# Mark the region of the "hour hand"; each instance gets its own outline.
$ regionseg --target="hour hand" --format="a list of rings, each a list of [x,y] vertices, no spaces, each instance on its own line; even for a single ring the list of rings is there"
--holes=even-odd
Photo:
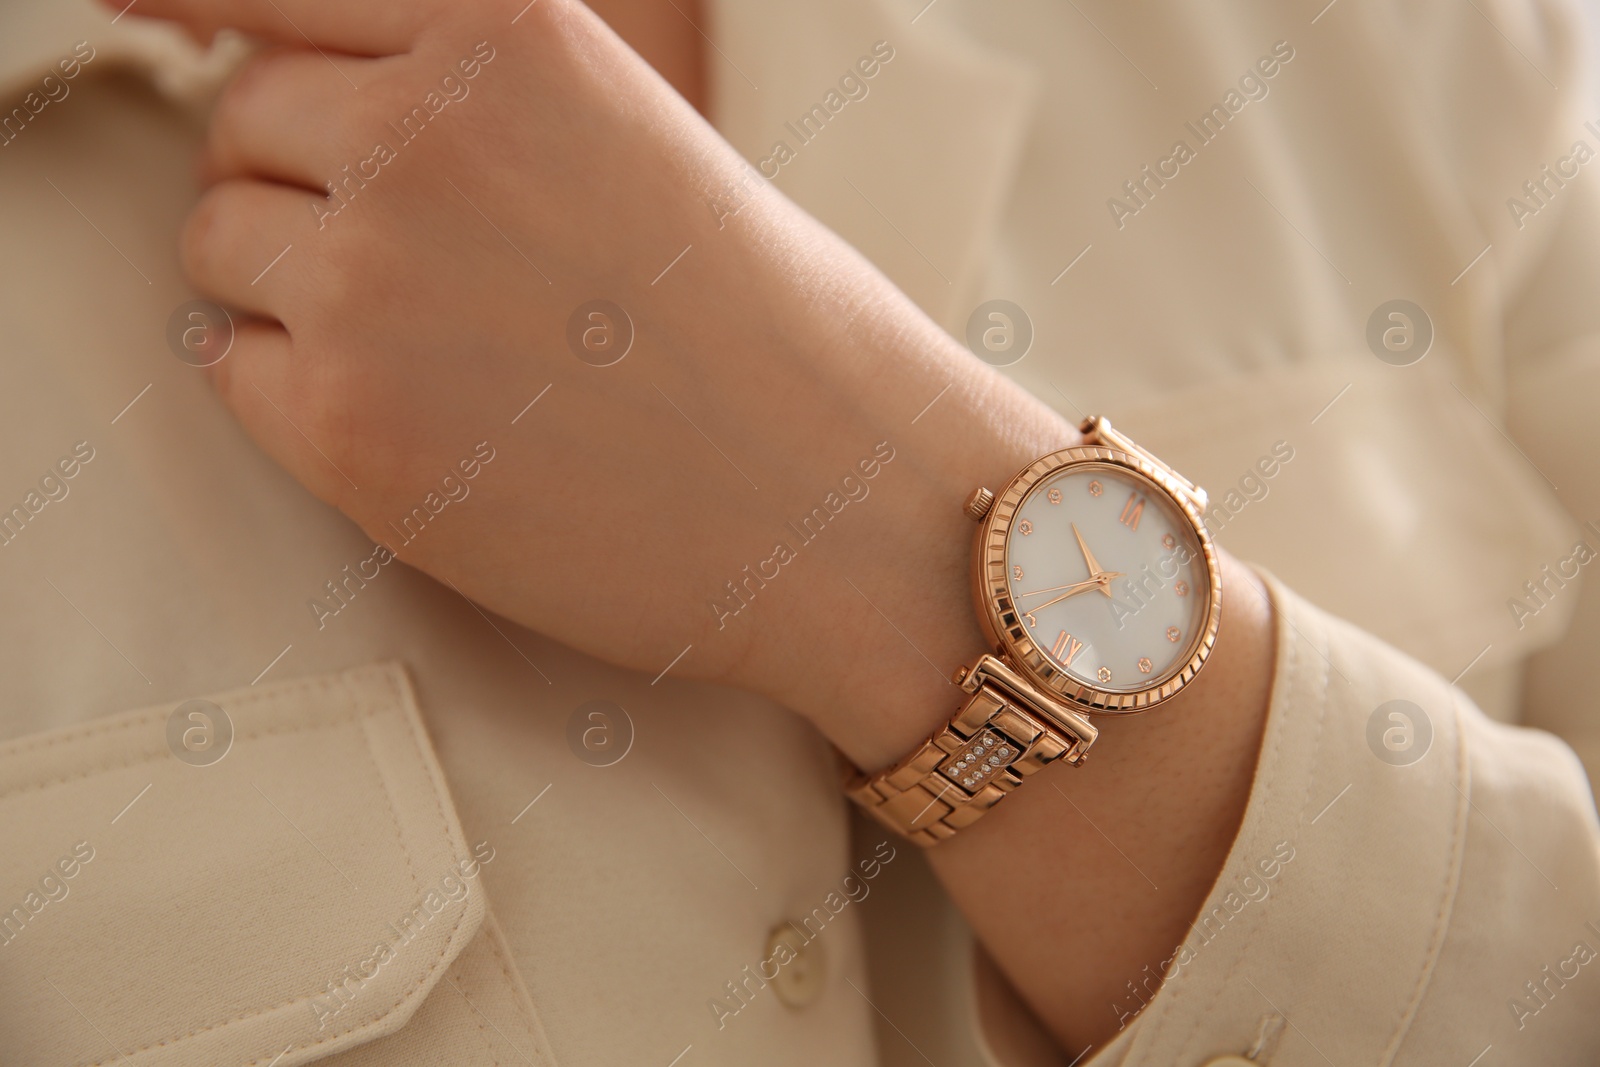
[[[1085,563],[1088,569],[1090,578],[1097,578],[1101,573],[1101,569],[1097,561],[1074,523],[1071,528],[1080,549],[1084,557]]]
[[[1083,555],[1092,580],[1098,581],[1100,590],[1108,599],[1114,597],[1110,588],[1110,579],[1123,576],[1121,572],[1108,572],[1101,569],[1098,563],[1075,524],[1071,524],[1071,528]]]

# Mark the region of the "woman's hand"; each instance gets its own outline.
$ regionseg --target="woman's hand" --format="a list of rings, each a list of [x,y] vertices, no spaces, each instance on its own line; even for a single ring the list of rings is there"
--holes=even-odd
[[[404,559],[513,619],[613,663],[740,684],[800,710],[863,768],[886,766],[941,724],[957,706],[947,672],[984,649],[967,592],[971,528],[959,505],[974,484],[995,484],[1076,436],[1057,416],[963,351],[843,243],[768,188],[694,112],[582,5],[568,0],[341,0],[142,0],[140,12],[180,19],[199,35],[231,25],[280,43],[241,73],[218,107],[205,168],[214,179],[184,235],[185,264],[201,292],[258,316],[215,370],[220,395],[269,454]],[[1120,979],[1179,940],[1221,866],[1243,811],[1264,717],[1272,654],[1267,611],[1252,578],[1225,556],[1223,630],[1203,676],[1162,711],[1107,732],[1086,770],[1043,772],[1094,803],[1106,833],[1168,859],[1158,900],[1127,866],[1079,863],[1092,832],[1060,815],[1053,789],[1029,788],[931,857],[957,904],[1062,1044],[1104,1038]],[[573,316],[594,299],[624,308],[636,334],[625,356],[611,366],[568,336],[608,323]],[[1057,905],[1066,900],[1118,901],[1090,929],[1064,922]],[[993,872],[1004,870],[1007,906],[997,908]],[[1019,901],[1044,919],[1012,923]]]
[[[741,683],[822,718],[844,715],[843,693],[887,720],[899,700],[920,710],[887,741],[844,740],[865,763],[890,759],[945,711],[948,669],[981,648],[966,594],[967,525],[958,512],[965,492],[1073,439],[1070,428],[955,345],[853,251],[771,189],[666,84],[583,5],[566,0],[390,3],[385,0],[144,0],[137,11],[181,20],[199,35],[230,25],[278,44],[249,62],[218,103],[203,169],[212,182],[182,237],[185,268],[201,293],[257,316],[213,373],[221,396],[264,450],[402,558],[506,616],[604,659],[656,674],[688,648],[673,674]],[[628,326],[617,316],[577,315],[596,299],[621,307],[635,336],[618,363]]]

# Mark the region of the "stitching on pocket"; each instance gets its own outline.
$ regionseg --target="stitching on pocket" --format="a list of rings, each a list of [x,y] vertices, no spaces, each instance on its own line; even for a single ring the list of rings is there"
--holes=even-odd
[[[29,792],[45,789],[113,771],[158,762],[170,756],[164,748],[155,750],[115,763],[103,765],[50,780],[28,784],[0,793],[0,801]],[[358,715],[323,723],[311,723],[267,729],[236,736],[236,741],[247,741],[267,737],[298,733],[345,728],[359,724]]]
[[[522,1034],[534,1047],[542,1047],[543,1041],[534,1029],[536,1020],[531,1010],[531,1002],[524,1002],[524,987],[519,976],[513,976],[511,961],[505,950],[503,931],[499,931],[497,922],[495,931],[487,931],[491,921],[486,911],[485,929],[489,934],[490,946],[500,966],[500,970],[522,1026]],[[518,1051],[513,1044],[513,1051]]]
[[[144,725],[159,718],[160,713],[153,711],[144,716],[124,721],[101,721],[41,739],[21,739],[0,746],[0,752],[9,755],[20,755],[66,743]],[[297,692],[321,688],[325,690],[331,688],[332,680],[327,677],[286,681],[275,687],[245,695],[236,704],[246,706]]]
[[[401,831],[399,819],[394,807],[392,796],[383,772],[373,754],[369,726],[375,710],[363,703],[357,693],[346,684],[352,703],[361,709],[360,721],[364,740],[364,752],[383,793],[397,842],[406,860],[407,869],[413,886],[412,899],[418,899],[421,894],[420,884],[410,851],[405,844]]]
[[[413,996],[439,968],[450,948],[455,944],[467,911],[464,907],[450,929],[435,958],[411,986],[401,992],[394,1002],[364,1019],[355,1020],[348,1028],[327,1035],[307,1045],[295,1046],[302,1050],[308,1050],[374,1026]],[[249,1012],[127,1051],[119,1050],[115,1059],[94,1061],[81,1067],[110,1067],[119,1061],[152,1049],[178,1045],[197,1036],[246,1020],[274,1013],[309,1001],[315,993]],[[429,766],[417,737],[419,725],[407,706],[408,694],[391,685],[385,686],[391,705],[384,709],[399,715],[410,738],[419,763],[428,771],[441,835],[448,838],[448,825],[441,798],[442,783]],[[352,692],[349,700],[355,704],[357,713],[332,725],[361,724],[364,747],[376,767],[364,721],[379,714],[379,708],[361,706]],[[404,844],[387,785],[380,772],[378,780],[387,802],[415,886],[415,872],[409,849]],[[321,679],[286,691],[292,693],[314,685],[329,689],[337,683],[346,688],[346,674],[330,679]],[[274,732],[291,733],[325,728],[317,723],[297,728],[287,728]],[[270,1061],[258,1058],[241,1066],[250,1067]],[[272,698],[284,696],[286,690],[270,690]],[[270,698],[264,692],[260,697],[245,698],[253,702]],[[91,729],[80,736],[94,736]],[[151,760],[137,760],[133,765]]]
[[[467,997],[465,991],[447,973],[445,980],[450,982],[462,999],[472,1011],[477,1032],[482,1046],[488,1053],[491,1060],[491,1067],[500,1067],[497,1049],[488,1037],[484,1023],[487,1017],[483,1015],[481,1009],[476,1009]],[[459,972],[461,962],[459,956],[455,964]]]
[[[246,708],[261,703],[318,690],[331,691],[338,682],[348,690],[347,680],[349,676],[375,675],[389,681],[388,673],[374,668],[361,668],[333,678],[325,677],[287,681],[275,687],[247,694],[232,704],[237,708]],[[0,746],[0,752],[6,755],[23,754],[72,741],[151,725],[170,712],[153,709],[142,716],[122,722],[98,724],[45,740]],[[104,765],[54,779],[26,784],[0,792],[0,801],[25,793],[105,773],[158,761],[164,757],[165,749],[153,748],[146,753],[115,763]],[[331,722],[275,727],[237,734],[235,740],[242,741],[356,724],[364,714],[358,701],[350,700],[349,705],[354,712]],[[395,701],[401,700],[391,684],[385,687]]]

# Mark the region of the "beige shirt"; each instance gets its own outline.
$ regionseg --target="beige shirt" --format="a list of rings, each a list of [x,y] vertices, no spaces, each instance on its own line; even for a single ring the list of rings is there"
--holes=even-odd
[[[1600,950],[1595,814],[1581,768],[1549,737],[1490,724],[1447,679],[1456,676],[1495,716],[1547,724],[1593,755],[1597,714],[1582,670],[1600,632],[1595,595],[1558,573],[1600,508],[1591,407],[1597,384],[1594,178],[1581,168],[1516,228],[1503,201],[1592,135],[1565,102],[1579,81],[1560,7],[1340,4],[1324,12],[1202,15],[1186,8],[834,1],[802,7],[714,4],[715,120],[755,168],[859,247],[958,337],[978,302],[1003,297],[1026,309],[1035,341],[1009,372],[1068,416],[1100,409],[1213,491],[1218,538],[1323,607],[1278,587],[1279,663],[1266,744],[1245,826],[1213,893],[1159,995],[1147,970],[1107,1012],[1138,1018],[1086,1063],[1186,1065],[1247,1052],[1260,1064],[1461,1062],[1585,1062],[1600,1048],[1599,983],[1579,946]],[[348,587],[338,615],[320,620],[306,605],[371,554],[366,538],[259,455],[165,340],[172,311],[188,299],[173,252],[206,96],[237,55],[203,59],[174,35],[69,0],[0,9],[0,104],[26,110],[0,154],[0,316],[10,350],[0,374],[0,501],[27,514],[0,550],[5,705],[0,727],[0,1063],[940,1063],[1061,1061],[980,957],[910,849],[850,826],[825,745],[788,712],[742,694],[613,670],[475,609],[451,591],[399,566]],[[1436,332],[1428,357],[1408,368],[1380,363],[1362,339],[1371,309],[1400,296],[1425,307]],[[180,762],[184,730],[216,725],[199,696],[227,712],[232,745],[206,767]],[[1162,185],[1148,178],[1214,103],[1229,117]],[[580,759],[592,729],[631,739],[610,767]],[[1236,97],[1225,95],[1281,41],[1294,53]],[[762,980],[776,936],[800,938],[801,960]],[[1373,713],[1395,699],[1422,709],[1405,727]],[[893,57],[841,87],[881,40]],[[67,79],[78,40],[94,53]]]

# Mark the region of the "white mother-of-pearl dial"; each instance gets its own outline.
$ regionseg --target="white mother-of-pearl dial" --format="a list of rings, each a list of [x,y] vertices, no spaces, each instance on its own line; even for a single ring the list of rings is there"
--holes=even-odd
[[[1016,609],[1034,643],[1054,665],[1079,682],[1107,692],[1135,692],[1163,685],[1189,662],[1206,621],[1210,580],[1201,545],[1187,517],[1164,491],[1115,465],[1095,463],[1075,466],[1059,475],[1042,479],[1022,501],[1009,526],[1006,549],[1006,575]]]

